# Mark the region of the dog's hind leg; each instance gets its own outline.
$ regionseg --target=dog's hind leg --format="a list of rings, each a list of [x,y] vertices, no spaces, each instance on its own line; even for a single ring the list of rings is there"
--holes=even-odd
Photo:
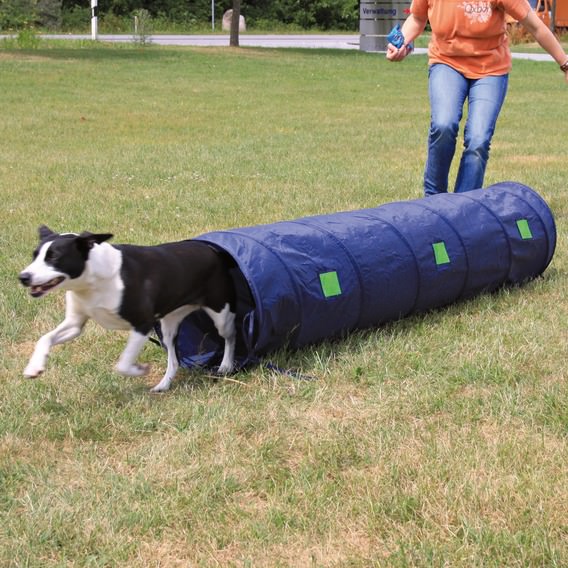
[[[120,357],[118,362],[115,367],[116,371],[127,376],[140,376],[145,375],[148,371],[148,365],[140,364],[137,361],[138,356],[147,340],[148,336],[133,329],[130,333],[126,346]]]
[[[63,322],[50,332],[41,337],[36,344],[34,351],[23,373],[25,377],[34,378],[44,372],[49,352],[52,346],[70,341],[80,335],[88,317],[76,309],[71,297],[67,295],[66,312]]]
[[[154,393],[164,392],[168,390],[179,368],[179,363],[176,352],[174,343],[176,338],[179,326],[185,317],[199,307],[188,305],[177,309],[163,317],[160,322],[162,337],[162,341],[167,350],[167,355],[168,359],[166,372],[161,381],[150,390]]]
[[[234,369],[234,361],[236,341],[235,313],[231,312],[228,302],[220,312],[216,312],[210,308],[204,306],[204,310],[211,318],[220,336],[225,340],[224,353],[222,361],[219,367],[218,372],[222,374],[228,374]]]

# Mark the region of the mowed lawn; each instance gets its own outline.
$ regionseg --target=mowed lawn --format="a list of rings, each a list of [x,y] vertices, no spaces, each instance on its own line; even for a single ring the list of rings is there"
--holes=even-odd
[[[317,378],[309,382],[258,367],[221,381],[197,372],[182,372],[168,395],[148,394],[165,369],[165,354],[149,343],[141,358],[153,366],[148,378],[123,378],[112,371],[127,336],[90,324],[76,342],[53,349],[46,373],[37,380],[23,380],[22,371],[37,339],[63,319],[62,293],[34,301],[17,282],[17,273],[29,262],[40,223],[57,230],[113,232],[116,242],[151,244],[196,236],[207,231],[365,207],[420,197],[429,116],[426,57],[415,56],[396,66],[380,56],[349,51],[100,47],[86,44],[42,45],[35,51],[0,49],[0,565],[8,567],[119,566],[139,567],[218,566],[282,567],[381,566],[515,567],[568,565],[568,411],[567,358],[568,88],[555,64],[515,61],[508,96],[496,132],[485,183],[513,180],[532,186],[548,201],[556,217],[559,239],[554,259],[542,279],[295,352],[276,352],[270,361]]]

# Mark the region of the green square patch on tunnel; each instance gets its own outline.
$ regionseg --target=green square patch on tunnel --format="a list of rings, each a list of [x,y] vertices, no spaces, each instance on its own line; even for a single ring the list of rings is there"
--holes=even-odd
[[[528,221],[525,219],[520,219],[516,221],[517,226],[520,235],[523,240],[528,239],[532,239],[533,237]]]
[[[432,244],[433,249],[434,251],[435,261],[437,265],[450,264],[450,259],[444,242],[440,241]]]
[[[342,292],[337,273],[336,271],[329,271],[331,272],[321,273],[319,276],[322,289],[324,296],[327,298],[340,295],[342,294]]]

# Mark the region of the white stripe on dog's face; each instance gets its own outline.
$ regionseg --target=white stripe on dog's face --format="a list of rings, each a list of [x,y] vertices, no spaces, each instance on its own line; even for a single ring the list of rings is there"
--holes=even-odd
[[[50,249],[54,241],[50,241],[43,244],[39,249],[37,255],[33,261],[28,267],[24,269],[24,272],[28,272],[32,277],[32,283],[41,283],[51,279],[57,276],[63,275],[53,267],[50,263],[53,253]]]
[[[55,268],[52,263],[54,259],[54,253],[51,247],[54,241],[50,241],[41,245],[33,262],[24,269],[21,274],[25,274],[29,277],[27,285],[30,289],[30,294],[35,297],[40,297],[66,280],[68,276]]]

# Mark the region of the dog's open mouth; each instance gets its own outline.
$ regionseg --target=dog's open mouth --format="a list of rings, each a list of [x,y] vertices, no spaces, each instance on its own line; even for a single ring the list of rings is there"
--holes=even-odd
[[[66,279],[62,276],[53,279],[43,284],[39,285],[32,285],[30,288],[30,295],[35,298],[41,297],[42,296],[65,280]]]

